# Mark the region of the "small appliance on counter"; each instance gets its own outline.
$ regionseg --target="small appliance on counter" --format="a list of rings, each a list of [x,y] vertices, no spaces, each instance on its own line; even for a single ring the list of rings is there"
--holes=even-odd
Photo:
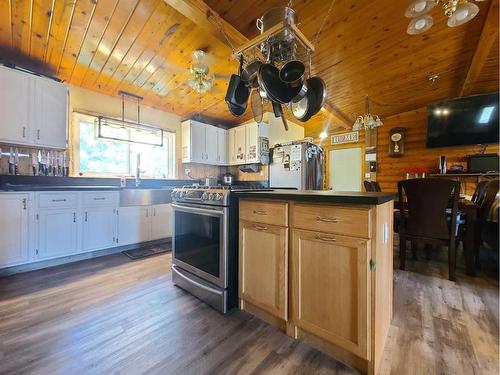
[[[469,155],[467,158],[467,167],[468,173],[478,173],[499,172],[499,155],[494,153],[487,154],[483,154]]]
[[[312,143],[305,141],[299,141],[295,142],[289,142],[285,144],[276,145],[272,150],[272,156],[269,171],[270,188],[295,188],[301,190],[322,190],[323,186],[325,157],[322,148]]]
[[[230,173],[225,173],[223,176],[223,185],[230,186],[234,184],[235,180],[234,175]]]

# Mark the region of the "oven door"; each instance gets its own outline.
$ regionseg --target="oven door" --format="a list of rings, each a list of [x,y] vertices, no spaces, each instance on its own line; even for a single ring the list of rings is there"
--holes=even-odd
[[[228,238],[229,212],[227,207],[214,207],[192,204],[172,203],[173,215],[172,263],[177,266],[223,288],[227,287]]]

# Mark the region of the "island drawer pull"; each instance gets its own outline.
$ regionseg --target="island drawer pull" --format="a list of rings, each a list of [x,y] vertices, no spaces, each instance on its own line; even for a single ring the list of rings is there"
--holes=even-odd
[[[66,202],[66,199],[52,199],[52,202]]]
[[[254,227],[256,230],[263,231],[267,231],[268,227],[259,225],[254,225]]]
[[[94,197],[94,199],[95,201],[100,200],[106,200],[106,198],[104,197]]]
[[[322,222],[333,223],[337,223],[339,219],[331,217],[327,217],[317,216],[316,220]]]
[[[318,235],[316,235],[316,239],[322,241],[331,242],[335,242],[336,240],[337,239],[333,237],[329,237]]]
[[[267,215],[267,212],[262,210],[254,210],[253,213],[257,215]]]

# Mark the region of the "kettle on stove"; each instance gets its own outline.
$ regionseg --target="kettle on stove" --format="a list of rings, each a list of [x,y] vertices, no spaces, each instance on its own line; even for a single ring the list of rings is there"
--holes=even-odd
[[[223,176],[223,184],[228,186],[233,185],[234,181],[234,175],[230,173],[225,173]]]

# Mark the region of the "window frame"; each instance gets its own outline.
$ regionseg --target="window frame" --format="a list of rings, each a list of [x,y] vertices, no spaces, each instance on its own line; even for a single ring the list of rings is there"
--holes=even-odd
[[[71,175],[79,177],[95,177],[116,178],[125,177],[130,178],[135,176],[133,168],[133,159],[132,143],[122,142],[128,145],[128,156],[129,174],[124,174],[109,172],[80,172],[80,122],[87,122],[95,125],[95,119],[99,116],[91,114],[74,111],[72,115],[71,133],[71,145],[70,149],[71,159]],[[163,132],[163,148],[167,145],[171,148],[167,151],[171,154],[171,160],[168,164],[169,173],[164,179],[175,179],[177,166],[176,153],[176,148],[177,132],[173,130],[162,128]],[[163,179],[163,177],[157,177],[145,174],[141,174],[141,178],[148,179]],[[102,141],[108,141],[108,140],[101,138]],[[149,147],[156,147],[152,145]]]

